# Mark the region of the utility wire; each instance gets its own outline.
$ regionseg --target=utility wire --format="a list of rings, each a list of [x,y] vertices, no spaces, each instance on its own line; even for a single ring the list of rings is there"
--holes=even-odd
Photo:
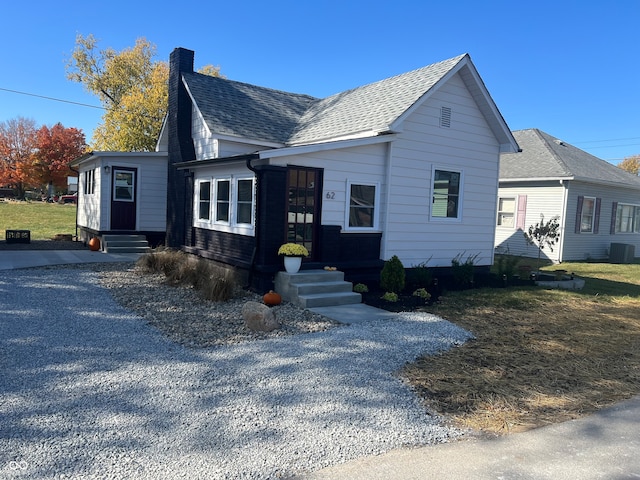
[[[87,104],[73,101],[56,98],[25,92],[4,88],[0,87],[0,90],[12,93],[41,98],[54,101],[82,106],[92,108],[104,110],[106,109],[104,107]]]

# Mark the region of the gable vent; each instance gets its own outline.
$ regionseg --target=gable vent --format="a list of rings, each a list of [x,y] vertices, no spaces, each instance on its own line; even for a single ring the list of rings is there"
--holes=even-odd
[[[446,128],[450,128],[451,124],[451,109],[452,108],[443,106],[442,108],[441,106],[440,117],[440,126]]]

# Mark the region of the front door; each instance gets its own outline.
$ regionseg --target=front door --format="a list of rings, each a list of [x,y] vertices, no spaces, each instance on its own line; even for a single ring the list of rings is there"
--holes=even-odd
[[[285,241],[304,245],[310,252],[309,260],[317,259],[318,254],[317,247],[317,241],[320,225],[320,193],[322,189],[321,182],[321,176],[322,170],[318,169],[301,167],[289,167],[287,191],[288,195],[288,204],[286,237]]]
[[[119,167],[113,167],[112,175],[111,198],[111,230],[136,230],[136,194],[137,169],[133,168]]]

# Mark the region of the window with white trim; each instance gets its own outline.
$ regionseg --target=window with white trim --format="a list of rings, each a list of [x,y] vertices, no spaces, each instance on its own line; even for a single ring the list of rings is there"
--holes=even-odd
[[[377,184],[373,183],[351,183],[350,180],[347,184],[347,188],[349,203],[347,211],[348,215],[347,223],[349,229],[374,229],[378,228],[378,212],[377,205],[379,205],[378,193],[379,189]]]
[[[93,195],[95,192],[95,171],[92,169],[84,172],[84,194]]]
[[[640,205],[623,204],[619,203],[618,202],[616,212],[615,233],[640,233]]]
[[[514,226],[515,211],[516,199],[513,197],[500,197],[498,203],[498,210],[497,225],[502,227],[506,227],[513,228]]]
[[[596,198],[592,197],[584,197],[582,201],[582,206],[580,224],[580,233],[592,233],[594,230],[595,208],[596,202]]]
[[[207,221],[210,219],[211,205],[211,181],[200,181],[198,184],[198,220],[203,221]]]
[[[215,222],[228,224],[230,219],[229,215],[231,198],[231,183],[229,179],[216,179],[215,183],[216,187],[216,193]]]
[[[460,212],[461,172],[434,169],[433,175],[431,216],[437,218],[460,218]]]
[[[207,177],[196,179],[194,193],[194,226],[201,228],[248,235],[253,235],[254,231],[255,203],[255,181],[254,177],[242,175],[232,175],[225,177]]]
[[[237,179],[235,191],[236,191],[236,199],[235,203],[236,209],[236,224],[241,224],[250,225],[253,223],[254,195],[254,180],[251,178],[246,178],[242,179]]]

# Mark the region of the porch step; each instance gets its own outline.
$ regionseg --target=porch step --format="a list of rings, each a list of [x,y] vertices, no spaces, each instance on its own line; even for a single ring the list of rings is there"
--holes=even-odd
[[[146,253],[151,250],[145,236],[143,235],[114,235],[110,234],[102,236],[102,248],[104,252],[111,253]]]
[[[305,308],[354,304],[361,303],[362,299],[360,294],[352,291],[352,283],[344,281],[344,273],[339,271],[311,270],[304,270],[297,273],[277,272],[275,280],[275,289],[285,300]]]

